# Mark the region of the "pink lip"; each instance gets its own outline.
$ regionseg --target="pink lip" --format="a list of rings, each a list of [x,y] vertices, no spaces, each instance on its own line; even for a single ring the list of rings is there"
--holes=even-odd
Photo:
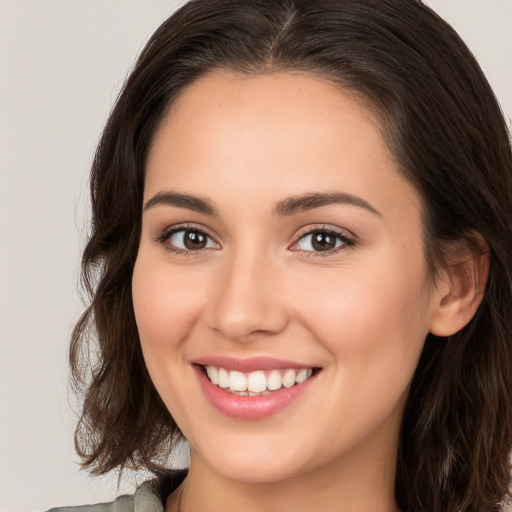
[[[221,413],[229,417],[246,420],[255,420],[262,419],[277,414],[300,398],[310,387],[312,383],[316,380],[317,374],[315,374],[304,382],[295,385],[290,388],[283,388],[277,391],[273,391],[268,394],[255,396],[241,396],[233,394],[211,383],[206,376],[202,367],[195,363],[193,367],[201,387],[208,401]],[[217,363],[207,363],[213,366],[217,366],[227,367]],[[278,365],[275,369],[284,367]],[[297,366],[301,369],[305,366]],[[258,368],[263,369],[260,364]],[[284,368],[291,368],[285,365]]]
[[[233,371],[238,371],[247,373],[259,370],[290,369],[299,369],[312,367],[311,365],[267,357],[240,358],[236,357],[216,355],[218,356],[207,356],[196,359],[190,362],[199,365],[221,367],[227,370]]]

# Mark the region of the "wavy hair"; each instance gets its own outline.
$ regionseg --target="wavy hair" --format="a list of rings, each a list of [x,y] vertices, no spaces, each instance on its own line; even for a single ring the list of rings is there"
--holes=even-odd
[[[461,240],[478,231],[490,248],[490,273],[482,304],[466,328],[446,339],[428,335],[412,385],[403,421],[397,465],[396,500],[403,511],[498,511],[508,494],[510,475],[509,453],[512,445],[512,159],[509,133],[495,97],[476,60],[454,30],[418,0],[192,0],[161,25],[147,43],[114,106],[98,146],[91,171],[92,227],[82,260],[82,278],[91,302],[73,330],[70,352],[72,384],[84,401],[75,436],[75,445],[84,465],[96,475],[127,467],[145,468],[156,473],[164,470],[166,461],[181,433],[152,384],[143,359],[132,305],[131,280],[139,243],[145,161],[159,123],[177,96],[199,77],[217,68],[250,75],[290,70],[305,71],[335,83],[360,97],[379,117],[384,136],[401,172],[422,195],[425,254],[433,275],[446,260],[443,248],[446,242]]]

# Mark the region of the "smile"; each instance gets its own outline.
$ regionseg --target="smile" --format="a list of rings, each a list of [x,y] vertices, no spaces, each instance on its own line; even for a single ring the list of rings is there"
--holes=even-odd
[[[313,368],[261,370],[254,371],[247,373],[209,365],[203,367],[210,382],[230,393],[240,396],[256,396],[268,394],[273,391],[279,390],[283,388],[290,388],[305,381],[313,375]]]
[[[321,367],[297,362],[265,357],[241,358],[217,355],[201,357],[192,361],[192,366],[204,395],[208,402],[220,413],[235,419],[252,421],[259,420],[278,414],[301,401],[304,395],[309,395],[322,371]]]

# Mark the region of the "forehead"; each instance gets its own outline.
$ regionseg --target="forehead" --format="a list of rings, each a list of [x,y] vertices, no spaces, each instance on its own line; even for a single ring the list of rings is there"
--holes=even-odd
[[[375,115],[353,95],[317,76],[296,72],[255,75],[241,75],[228,72],[216,72],[204,76],[182,91],[162,122],[155,136],[148,160],[145,193],[145,199],[165,188],[180,189],[185,192],[196,191],[204,195],[216,193],[220,199],[235,194],[243,201],[251,199],[280,200],[281,196],[338,189],[342,192],[361,195],[379,209],[379,203],[394,203],[400,198],[419,210],[419,197],[398,171],[393,158],[381,134],[381,127]]]
[[[322,76],[308,72],[296,70],[249,74],[239,73],[230,70],[218,69],[205,74],[183,89],[172,104],[171,112],[177,113],[187,105],[207,106],[212,109],[215,105],[219,108],[242,108],[247,109],[252,106],[255,110],[261,112],[260,107],[267,106],[285,112],[292,103],[297,115],[310,114],[311,106],[315,107],[324,116],[331,112],[334,104],[341,108],[348,100],[364,110],[364,102],[361,95],[344,89],[339,85]],[[373,119],[368,110],[368,119]]]
[[[204,136],[208,128],[216,128],[219,135],[231,136],[234,143],[236,134],[256,136],[262,135],[261,144],[270,149],[270,135],[277,135],[276,143],[282,144],[287,140],[291,143],[297,142],[301,136],[308,136],[311,141],[328,140],[330,135],[342,135],[345,141],[351,136],[360,138],[363,130],[369,146],[384,150],[380,124],[356,93],[345,91],[339,86],[316,75],[303,72],[278,72],[265,74],[249,75],[220,70],[205,75],[181,91],[171,106],[161,128],[170,129],[179,125],[179,130],[187,137],[198,130],[202,132],[202,141],[207,142]],[[333,133],[341,128],[340,117],[344,126],[350,125],[351,129],[342,133]]]

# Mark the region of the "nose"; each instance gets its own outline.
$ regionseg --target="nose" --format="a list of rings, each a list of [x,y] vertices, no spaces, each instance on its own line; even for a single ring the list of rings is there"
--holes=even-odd
[[[216,288],[205,310],[206,321],[209,328],[226,338],[241,343],[245,343],[258,338],[275,335],[283,331],[290,320],[284,302],[284,298],[279,288],[279,271],[270,259],[254,252],[245,251],[237,255],[233,254],[223,262],[223,267],[216,281]]]

